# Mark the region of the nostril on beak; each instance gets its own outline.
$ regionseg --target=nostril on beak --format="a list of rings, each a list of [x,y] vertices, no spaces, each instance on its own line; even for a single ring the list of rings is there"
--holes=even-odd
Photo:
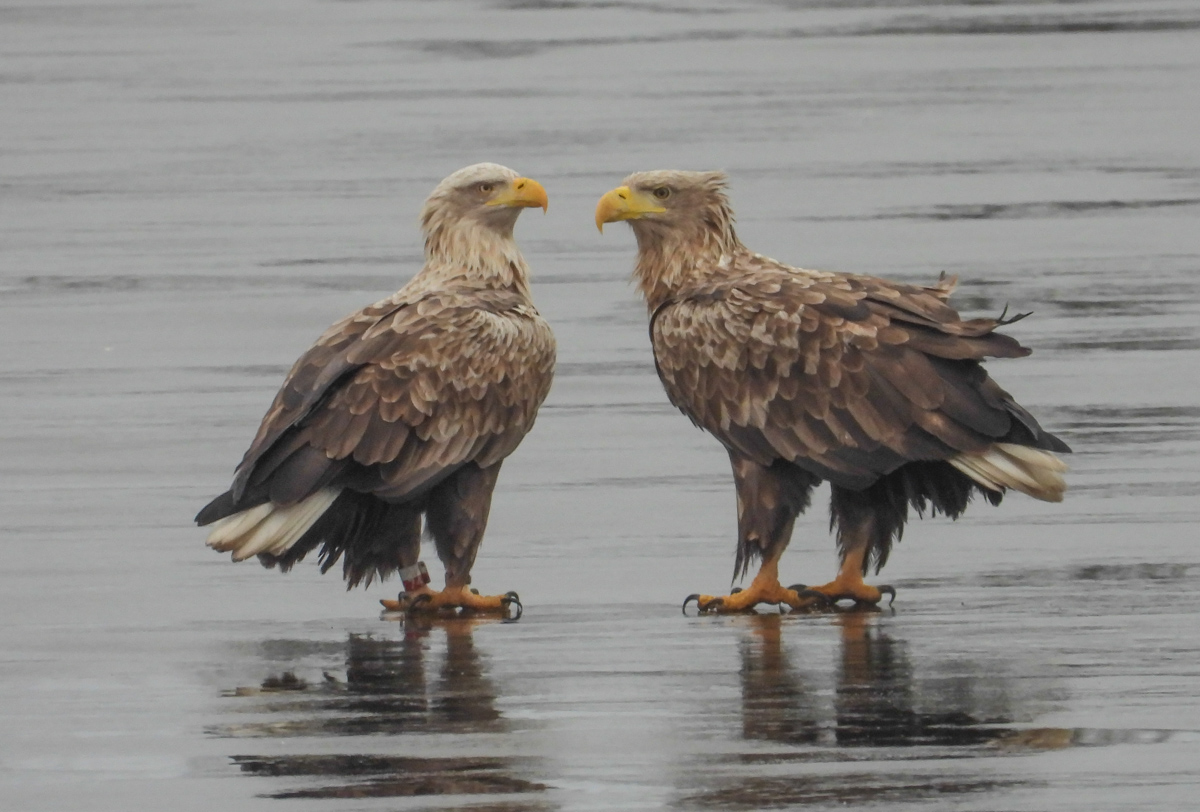
[[[520,190],[524,188],[525,184],[524,182],[520,182],[515,188],[518,190]]]
[[[626,195],[622,194],[618,194],[618,197],[623,200],[625,200],[627,199]]]

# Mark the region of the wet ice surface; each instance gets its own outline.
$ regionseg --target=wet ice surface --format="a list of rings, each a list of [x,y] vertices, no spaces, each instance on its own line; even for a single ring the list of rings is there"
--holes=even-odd
[[[4,567],[0,570],[0,806],[7,810],[247,809],[748,809],[797,807],[1029,810],[1190,808],[1200,782],[1200,588],[1200,380],[1200,10],[1191,2],[844,2],[779,4],[554,2],[462,3],[314,2],[0,5],[0,92],[3,96],[0,420]],[[958,521],[913,523],[882,577],[900,588],[894,613],[683,619],[676,608],[685,593],[723,589],[733,561],[734,505],[724,453],[667,405],[650,363],[643,310],[626,280],[634,251],[626,229],[595,234],[593,202],[630,170],[667,166],[729,169],[742,238],[756,250],[800,264],[928,281],[944,270],[964,277],[956,303],[966,312],[1035,311],[1012,330],[1036,355],[991,366],[1004,385],[1076,448],[1068,501],[1051,506],[1016,497]],[[526,213],[517,234],[536,273],[536,299],[560,338],[560,373],[534,433],[505,465],[475,581],[487,591],[519,590],[528,610],[518,624],[458,621],[408,626],[375,616],[379,588],[349,593],[307,564],[286,577],[209,553],[189,517],[223,487],[290,362],[334,319],[395,289],[420,262],[415,211],[438,178],[474,160],[499,160],[545,183],[552,213]],[[825,581],[834,563],[821,505],[801,520],[783,570],[788,581]]]

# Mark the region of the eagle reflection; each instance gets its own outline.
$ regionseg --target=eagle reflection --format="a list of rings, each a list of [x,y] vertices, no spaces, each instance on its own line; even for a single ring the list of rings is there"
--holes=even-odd
[[[335,671],[323,670],[318,678],[291,669],[268,677],[260,685],[235,689],[226,695],[254,699],[254,705],[239,710],[277,718],[210,729],[213,736],[256,738],[394,736],[405,750],[420,752],[417,740],[402,738],[409,734],[452,733],[458,735],[510,733],[510,725],[497,708],[497,691],[473,639],[473,628],[482,620],[464,618],[415,618],[404,621],[400,638],[349,634],[344,647],[344,680]],[[273,798],[358,798],[542,793],[546,786],[521,776],[530,767],[528,760],[510,756],[434,757],[389,755],[385,751],[398,747],[371,743],[372,753],[344,753],[309,755],[236,755],[231,758],[245,775],[288,778],[288,788],[266,793]],[[263,645],[273,652],[272,659],[286,658],[290,650],[299,661],[314,645],[307,641],[272,641]],[[541,803],[522,803],[522,808],[541,809]]]
[[[1006,732],[993,726],[1012,722],[1007,714],[997,715],[994,708],[923,710],[930,697],[919,696],[915,676],[904,643],[894,640],[874,621],[878,610],[858,608],[840,613],[835,619],[840,633],[840,656],[831,710],[819,703],[814,691],[806,685],[802,672],[794,668],[781,642],[782,615],[752,616],[752,633],[742,640],[743,737],[796,744],[824,744],[846,747],[970,746],[991,743]],[[955,704],[970,691],[955,691]]]
[[[950,677],[917,679],[904,642],[895,640],[876,621],[878,609],[842,611],[834,619],[840,638],[832,671],[795,664],[782,640],[783,626],[795,624],[778,614],[751,615],[744,619],[750,626],[740,641],[743,739],[776,746],[756,747],[703,762],[691,781],[700,786],[676,801],[678,808],[755,809],[788,806],[910,802],[997,790],[1014,782],[988,775],[972,775],[969,771],[896,767],[903,762],[951,759],[995,754],[1010,734],[1004,726],[1013,720],[1003,688],[993,677],[958,666]],[[853,770],[813,766],[825,763],[855,763]],[[793,771],[786,764],[806,765]]]

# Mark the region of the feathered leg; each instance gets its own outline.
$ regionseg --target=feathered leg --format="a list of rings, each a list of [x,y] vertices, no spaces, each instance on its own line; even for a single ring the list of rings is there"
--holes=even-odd
[[[428,530],[435,542],[439,558],[445,567],[447,588],[464,587],[471,583],[471,571],[487,525],[492,495],[500,469],[500,463],[485,469],[469,463],[431,492],[427,509]]]
[[[832,487],[831,521],[837,528],[839,550],[841,561],[837,577],[832,582],[806,590],[826,596],[833,601],[852,599],[859,603],[876,604],[888,593],[894,600],[895,590],[889,586],[876,587],[865,584],[863,577],[873,561],[877,572],[886,560],[893,541],[898,538],[907,517],[907,500],[898,492],[893,499],[890,484],[882,480],[877,485],[864,491],[858,492],[836,486]]]
[[[685,600],[684,607],[695,599],[701,612],[740,612],[752,610],[758,603],[787,604],[795,608],[810,602],[801,598],[795,590],[782,587],[778,577],[778,562],[789,542],[796,517],[809,505],[812,488],[820,481],[817,477],[781,460],[767,468],[730,451],[737,495],[739,539],[734,578],[743,577],[753,560],[762,559],[761,567],[749,587],[724,596],[692,595]]]
[[[439,592],[425,587],[403,593],[398,601],[381,601],[386,608],[413,611],[435,611],[458,608],[481,611],[506,613],[509,606],[515,604],[520,612],[520,601],[515,592],[491,596],[483,596],[470,589],[472,567],[486,528],[492,495],[500,468],[499,463],[485,469],[469,463],[430,491],[426,505],[426,527],[435,542],[439,557],[445,568],[446,587]]]
[[[343,568],[348,590],[362,582],[369,585],[375,578],[382,580],[392,574],[416,563],[419,558],[421,535],[421,517],[419,508],[410,504],[384,505],[382,512],[356,516],[346,522],[346,532],[351,540],[343,544]],[[323,572],[336,561],[336,542],[327,541],[321,555]],[[363,495],[364,501],[379,501],[367,495]],[[355,528],[361,525],[355,537]]]

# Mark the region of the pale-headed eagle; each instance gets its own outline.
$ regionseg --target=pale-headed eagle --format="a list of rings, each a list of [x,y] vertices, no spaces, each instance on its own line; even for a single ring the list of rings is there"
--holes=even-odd
[[[528,267],[513,239],[513,228],[523,207],[548,207],[544,187],[503,166],[486,163],[463,168],[443,180],[426,200],[421,216],[426,258],[423,269],[398,292],[335,323],[292,367],[236,472],[230,489],[200,511],[196,523],[213,526],[207,544],[239,561],[256,555],[265,566],[288,570],[318,545],[323,573],[341,559],[348,588],[399,572],[406,588],[398,602],[382,601],[389,608],[505,610],[517,596],[481,596],[468,588],[501,464],[529,431],[550,388],[555,360],[555,337],[532,303]],[[419,556],[423,520],[445,569],[445,590],[431,590]]]
[[[637,239],[638,257],[634,277],[647,303],[655,364],[671,403],[723,444],[731,459],[737,496],[739,541],[734,576],[742,577],[753,560],[761,558],[761,568],[749,588],[725,596],[693,595],[702,611],[742,611],[764,602],[799,608],[846,598],[873,605],[894,589],[867,585],[862,579],[871,564],[879,571],[902,532],[910,509],[958,517],[976,491],[995,505],[1010,488],[1050,502],[1063,499],[1065,466],[1052,452],[1070,451],[988,376],[980,361],[986,357],[1019,358],[1031,352],[995,328],[1011,322],[1000,319],[962,319],[948,303],[954,279],[923,288],[872,277],[795,268],[750,251],[736,238],[724,174],[716,172],[653,171],[634,174],[599,200],[595,222],[628,221]],[[789,542],[796,517],[809,506],[812,488],[824,479],[832,484],[831,523],[836,527],[841,566],[835,581],[812,588],[780,586],[778,560]]]

